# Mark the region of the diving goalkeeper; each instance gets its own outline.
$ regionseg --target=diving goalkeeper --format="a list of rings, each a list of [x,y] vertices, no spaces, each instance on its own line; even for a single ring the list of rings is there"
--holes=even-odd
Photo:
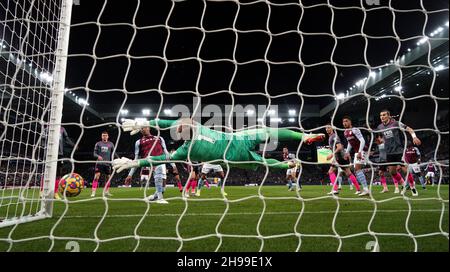
[[[176,134],[179,139],[184,140],[183,145],[179,147],[176,151],[168,156],[164,154],[159,156],[149,156],[145,159],[133,160],[124,157],[113,161],[113,168],[120,172],[126,169],[137,167],[147,167],[165,163],[168,161],[186,161],[186,160],[206,162],[217,160],[226,160],[230,167],[234,167],[248,169],[256,169],[263,164],[265,164],[272,168],[287,169],[295,167],[296,163],[291,161],[287,162],[281,162],[274,159],[264,158],[255,151],[258,145],[266,142],[270,139],[276,139],[279,141],[302,141],[308,144],[319,141],[321,141],[325,138],[325,134],[306,134],[282,128],[264,128],[252,129],[231,133],[222,132],[210,129],[189,118],[182,118],[177,120],[162,120],[158,119],[149,121],[124,120],[122,128],[125,132],[129,130],[131,135],[138,133],[142,127],[176,128]]]

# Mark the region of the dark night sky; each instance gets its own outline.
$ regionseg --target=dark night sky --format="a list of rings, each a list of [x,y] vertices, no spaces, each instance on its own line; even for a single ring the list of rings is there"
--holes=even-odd
[[[426,16],[421,12],[395,12],[395,30],[401,39],[408,39],[399,44],[394,38],[379,38],[383,36],[395,36],[393,29],[393,12],[386,8],[376,9],[366,5],[366,20],[363,27],[364,12],[360,9],[362,1],[329,1],[333,6],[346,8],[333,10],[334,20],[330,8],[319,4],[327,1],[302,1],[303,9],[297,4],[281,6],[270,5],[270,18],[268,4],[261,2],[241,1],[240,10],[235,2],[227,1],[220,2],[208,1],[205,8],[203,1],[183,1],[179,2],[163,1],[141,1],[139,8],[136,1],[82,1],[80,6],[74,6],[73,11],[69,61],[66,85],[70,88],[80,88],[79,93],[83,97],[85,86],[90,88],[89,98],[91,105],[103,104],[105,100],[121,103],[125,99],[124,88],[128,92],[127,103],[160,103],[161,97],[157,92],[135,93],[139,91],[160,89],[165,92],[164,103],[182,103],[194,95],[173,95],[178,91],[195,91],[197,82],[199,94],[204,95],[223,90],[232,90],[240,103],[260,101],[265,104],[268,100],[257,94],[264,93],[266,84],[268,93],[273,96],[300,91],[305,94],[332,94],[333,85],[337,91],[346,89],[359,79],[369,74],[364,56],[370,66],[376,67],[384,64],[395,57],[398,48],[400,54],[417,42],[418,38],[411,38],[422,34]],[[429,0],[422,3],[428,12],[428,21],[425,26],[425,34],[448,19],[448,5],[446,1]],[[399,10],[420,9],[420,1],[392,1],[392,7]],[[333,59],[338,64],[337,71],[328,63],[331,59],[336,40],[327,34],[333,33],[338,37]],[[217,103],[225,101],[231,104],[231,98],[227,95],[217,95]],[[365,34],[377,38],[368,38],[367,45],[361,34],[362,27]],[[234,65],[232,61],[234,48],[236,61],[242,64]],[[296,3],[296,1],[270,1],[274,3]],[[112,89],[119,91],[104,93],[97,91]],[[264,63],[265,53],[272,64]],[[244,94],[254,94],[246,98],[237,95]],[[270,31],[273,35],[269,36],[267,28],[267,19]],[[232,31],[234,20],[237,34]],[[136,29],[132,27],[134,13]],[[432,12],[445,8],[446,12]],[[166,30],[166,26],[179,29]],[[304,64],[299,66],[299,56]],[[99,20],[101,28],[94,23]],[[129,49],[130,59],[125,55]],[[198,53],[202,64],[196,59]],[[303,34],[295,33],[298,28]],[[163,57],[167,58],[167,64],[163,61]],[[197,28],[203,27],[205,33]]]
[[[118,151],[131,151],[133,139],[127,134],[117,138],[120,129],[115,123],[121,106],[138,113],[143,105],[176,104],[191,104],[197,92],[202,98],[202,104],[266,104],[271,103],[282,107],[299,109],[302,102],[307,105],[318,105],[320,109],[334,101],[333,92],[342,93],[373,70],[406,53],[408,48],[415,48],[420,39],[448,21],[448,2],[444,0],[381,0],[381,6],[367,6],[363,0],[241,1],[239,5],[234,1],[144,1],[80,0],[81,5],[73,7],[68,64],[66,74],[66,87],[80,97],[89,97],[90,107],[101,114],[115,113],[116,118],[100,120],[87,112],[81,113],[81,107],[65,98],[62,121],[74,140],[80,135],[80,151],[89,153],[101,130],[108,129],[120,145]],[[405,103],[399,98],[371,101],[370,108],[366,98],[361,96],[353,98],[337,110],[335,126],[341,127],[339,118],[347,114],[363,120],[367,112],[372,120],[370,126],[375,126],[378,121],[373,119],[381,108],[390,108],[395,116],[405,109],[402,121],[416,128],[434,128],[434,110],[447,110],[447,117],[437,122],[448,122],[448,68],[440,72],[434,79],[428,68],[422,67],[422,73],[403,80]],[[313,131],[331,120],[331,114],[319,118],[311,118],[291,125]],[[401,75],[397,72],[367,92],[373,95],[379,95],[380,88],[394,89],[393,81]],[[448,28],[445,29],[446,42],[429,56],[446,56],[446,65],[448,66]],[[417,67],[406,67],[401,69],[403,75],[415,73]],[[413,63],[429,66],[427,55]],[[447,99],[439,102],[429,97],[430,93]],[[18,48],[13,38],[11,42],[14,48]],[[365,127],[365,120],[356,125]],[[3,39],[11,40],[6,32]]]
[[[303,8],[298,5],[298,1],[271,1],[272,5],[262,2],[241,1],[240,6],[231,1],[201,1],[139,1],[126,1],[91,1],[81,0],[81,5],[73,7],[72,23],[66,86],[82,97],[87,96],[86,86],[89,90],[89,104],[99,112],[118,112],[123,102],[125,108],[138,111],[133,105],[191,103],[197,89],[202,97],[202,104],[232,104],[232,95],[227,91],[232,90],[235,104],[268,104],[268,98],[263,95],[266,89],[274,104],[288,104],[301,105],[302,99],[296,92],[308,95],[332,95],[334,87],[337,93],[347,89],[362,77],[369,76],[369,67],[376,68],[405,53],[408,48],[414,48],[421,35],[427,34],[448,20],[448,1],[428,0],[389,1],[395,12],[388,8],[388,1],[381,1],[382,7],[361,6],[362,1],[340,0],[329,1],[335,8],[324,6],[328,1],[301,1]],[[409,97],[430,93],[432,78],[423,75],[409,81]],[[347,114],[365,116],[368,104],[365,99],[355,98],[338,111],[337,117]],[[420,125],[424,127],[433,127],[434,100],[426,98],[405,103],[407,113],[420,106],[429,111],[430,120]],[[373,103],[369,113],[376,116],[381,107],[397,108],[395,114],[400,114],[399,99],[386,100],[377,104]],[[323,107],[334,101],[333,97],[303,97],[305,104],[317,104]],[[314,119],[302,124],[303,128],[312,129],[330,121],[328,116],[322,120]],[[448,97],[448,76],[438,80],[433,93],[445,87],[444,96]],[[406,114],[404,121],[414,121],[415,116]],[[100,125],[100,121],[91,119],[90,125]],[[426,83],[415,89],[416,82]],[[337,66],[329,64],[332,59]],[[164,94],[160,94],[155,90],[162,90]],[[368,36],[366,41],[361,32]],[[264,61],[265,55],[270,64]],[[402,41],[395,40],[397,35]],[[441,103],[439,107],[448,107]]]

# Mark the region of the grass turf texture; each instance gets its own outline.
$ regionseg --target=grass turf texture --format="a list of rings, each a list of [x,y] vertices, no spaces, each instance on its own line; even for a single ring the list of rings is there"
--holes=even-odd
[[[286,186],[240,187],[226,187],[229,203],[224,203],[219,188],[203,189],[201,197],[191,197],[186,201],[181,198],[177,188],[168,188],[164,196],[171,204],[163,205],[154,203],[148,204],[143,201],[144,191],[137,188],[111,188],[113,197],[107,200],[103,199],[101,190],[97,190],[97,198],[90,199],[91,189],[84,189],[80,196],[68,199],[70,204],[59,201],[55,202],[53,218],[0,229],[0,251],[60,251],[70,251],[65,247],[69,241],[78,241],[81,251],[178,251],[283,251],[338,251],[369,251],[366,247],[367,243],[375,240],[368,228],[376,235],[381,251],[413,251],[417,245],[417,251],[449,251],[448,236],[444,236],[441,231],[448,233],[448,185],[430,187],[426,190],[419,189],[419,198],[411,198],[411,191],[407,192],[408,201],[399,195],[393,194],[394,188],[390,186],[390,193],[380,194],[381,186],[373,186],[373,198],[379,202],[375,204],[366,197],[358,197],[344,185],[338,199],[324,195],[330,190],[330,186],[305,186],[300,194],[305,201],[300,201],[296,192],[288,192]],[[3,201],[0,217],[4,217],[7,207]],[[9,205],[10,214],[18,205]],[[408,236],[408,231],[416,236],[415,240]],[[148,196],[154,192],[152,188],[146,191]],[[265,197],[264,201],[258,196],[258,191]],[[446,202],[438,200],[439,194]],[[220,239],[216,234],[216,230],[222,235]],[[3,196],[12,194],[6,190]]]

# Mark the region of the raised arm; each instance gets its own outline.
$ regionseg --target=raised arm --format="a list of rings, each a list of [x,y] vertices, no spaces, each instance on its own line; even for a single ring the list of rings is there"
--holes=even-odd
[[[182,161],[186,160],[188,152],[189,144],[184,144],[176,150],[168,159],[165,154],[158,156],[150,156],[144,159],[135,160],[131,160],[126,158],[117,159],[113,161],[113,168],[117,170],[118,173],[126,169],[138,167],[145,167],[158,165],[166,163],[163,161],[171,161],[178,160]]]
[[[122,128],[125,132],[129,131],[131,136],[132,135],[139,133],[140,129],[144,127],[155,127],[159,126],[161,128],[168,128],[175,125],[175,123],[179,120],[166,120],[156,119],[148,121],[146,120],[139,120],[125,119],[122,124]]]
[[[174,126],[175,124],[178,120],[170,120],[154,119],[149,121],[149,125],[153,127],[157,127],[158,126],[162,128],[168,128]]]

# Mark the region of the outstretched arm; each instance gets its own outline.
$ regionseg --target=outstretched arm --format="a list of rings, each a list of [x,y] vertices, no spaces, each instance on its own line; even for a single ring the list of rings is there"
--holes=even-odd
[[[159,126],[161,128],[168,128],[175,125],[175,123],[179,120],[166,120],[156,119],[148,121],[146,120],[140,120],[138,121],[130,119],[125,119],[122,124],[122,128],[125,132],[130,131],[130,135],[132,135],[137,134],[140,130],[141,128],[148,127],[155,127]]]
[[[136,160],[131,160],[124,157],[120,159],[113,160],[113,168],[119,173],[124,170],[137,167],[145,167],[158,165],[163,164],[167,161],[182,160],[182,161],[186,160],[188,152],[188,145],[183,145],[177,149],[173,154],[172,153],[168,159],[165,154],[158,156],[150,156],[144,159]]]

